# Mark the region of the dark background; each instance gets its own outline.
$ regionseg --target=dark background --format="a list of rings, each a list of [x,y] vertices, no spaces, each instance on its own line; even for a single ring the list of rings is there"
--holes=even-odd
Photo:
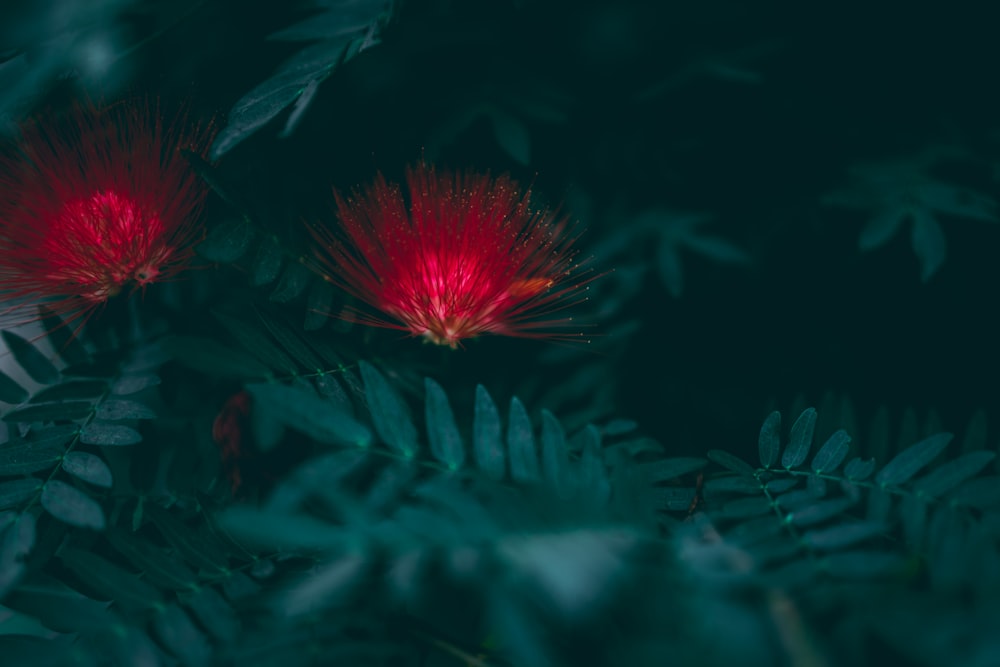
[[[966,155],[934,166],[943,180],[997,198],[1000,44],[986,2],[976,11],[953,4],[738,2],[401,2],[380,43],[334,71],[291,138],[277,138],[285,114],[222,158],[218,167],[255,211],[293,245],[301,243],[301,220],[330,216],[330,187],[348,188],[369,181],[378,168],[398,179],[404,165],[425,157],[445,166],[509,172],[532,186],[539,200],[562,206],[587,227],[581,248],[596,273],[616,269],[593,283],[593,299],[578,314],[593,323],[591,346],[579,352],[531,341],[473,340],[463,352],[445,354],[377,331],[365,343],[376,356],[402,358],[456,386],[486,383],[496,395],[536,395],[544,408],[546,391],[592,365],[602,416],[629,416],[674,452],[754,446],[756,429],[769,408],[818,403],[828,391],[851,400],[862,432],[882,405],[896,424],[906,407],[939,414],[944,429],[959,431],[978,408],[998,417],[996,285],[1000,284],[1000,225],[939,216],[948,241],[948,258],[939,273],[923,284],[906,227],[886,247],[862,254],[857,239],[869,212],[823,205],[822,196],[847,183],[847,168],[863,161],[912,157],[931,144],[960,146]],[[223,124],[230,106],[303,44],[265,40],[266,35],[310,15],[308,2],[122,4],[106,17],[124,51],[96,88],[157,94]],[[644,213],[658,208],[712,214],[708,230],[744,249],[753,260],[747,265],[726,265],[684,252],[684,290],[676,297],[658,279],[651,239],[627,234]],[[489,115],[469,112],[486,103],[519,121],[530,140],[530,158],[518,160],[494,130]],[[10,8],[6,32],[30,47],[41,5]],[[227,209],[217,200],[208,213],[220,219]],[[32,104],[57,104],[58,91]],[[629,242],[607,251],[623,233]]]

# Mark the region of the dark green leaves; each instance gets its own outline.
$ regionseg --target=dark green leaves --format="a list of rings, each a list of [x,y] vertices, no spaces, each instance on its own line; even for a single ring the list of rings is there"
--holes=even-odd
[[[708,463],[705,459],[693,457],[678,457],[660,460],[646,464],[642,466],[651,481],[666,481],[675,479],[683,475],[702,469]],[[759,489],[759,484],[754,484],[754,489]]]
[[[752,476],[755,470],[745,461],[723,450],[709,450],[706,455],[709,460],[725,468],[741,475]]]
[[[561,425],[554,415],[547,410],[542,410],[541,442],[542,469],[549,484],[558,493],[566,489],[569,475],[569,464],[565,434]]]
[[[996,458],[996,454],[989,451],[973,451],[947,462],[936,468],[927,475],[915,482],[913,486],[917,492],[931,496],[938,496],[949,491],[977,474]]]
[[[99,405],[95,415],[97,419],[112,421],[132,419],[154,419],[156,416],[154,412],[144,404],[129,400],[121,399],[110,399],[104,401]]]
[[[813,548],[819,550],[830,550],[844,548],[877,536],[884,535],[887,531],[887,526],[881,522],[864,521],[853,523],[839,524],[829,528],[807,532],[804,537],[805,541]]]
[[[260,379],[269,377],[272,373],[268,368],[253,358],[239,351],[208,338],[193,336],[175,336],[165,343],[166,349],[178,362],[195,370],[210,375],[234,379]]]
[[[246,387],[254,398],[255,410],[266,411],[268,418],[311,437],[322,443],[368,447],[372,440],[371,431],[348,414],[337,404],[319,396],[313,391],[305,387],[274,384],[253,384]]]
[[[60,551],[59,556],[65,565],[84,581],[127,610],[146,610],[162,604],[162,595],[156,588],[99,555],[75,548],[65,548]]]
[[[160,586],[178,590],[191,590],[197,587],[198,578],[194,571],[172,553],[164,550],[153,542],[120,529],[114,529],[107,534],[107,538],[114,548],[144,573],[145,579]]]
[[[42,490],[40,502],[43,508],[53,516],[71,525],[81,528],[87,528],[95,530],[103,530],[106,522],[103,511],[97,502],[76,488],[58,480],[49,480]]]
[[[506,466],[505,453],[502,441],[501,422],[497,407],[487,391],[482,385],[476,385],[475,410],[473,429],[473,453],[478,467],[490,478],[498,481],[503,479],[506,475]]]
[[[34,517],[31,513],[20,514],[10,513],[0,513],[0,599],[4,598],[7,592],[13,588],[24,573],[26,567],[24,561],[34,546],[36,535],[36,522]]]
[[[89,452],[73,451],[64,456],[62,462],[62,469],[77,478],[103,488],[110,488],[113,483],[112,472],[105,462],[98,456]]]
[[[77,420],[86,418],[91,414],[93,407],[89,401],[69,401],[65,402],[46,403],[37,405],[31,405],[11,412],[3,416],[3,421],[8,422],[31,423],[41,423],[68,420]]]
[[[868,478],[874,472],[876,465],[874,459],[863,460],[860,458],[853,458],[845,467],[844,474],[848,479],[856,481],[861,481]]]
[[[0,401],[13,404],[17,404],[22,402],[28,398],[28,391],[10,377],[7,373],[0,372]]]
[[[839,467],[848,454],[851,437],[842,429],[832,434],[827,441],[816,454],[812,462],[812,470],[817,473],[832,473]]]
[[[806,461],[812,441],[817,416],[815,409],[809,408],[803,411],[791,428],[790,441],[782,457],[782,466],[788,469],[796,468]]]
[[[432,455],[453,470],[461,468],[465,459],[465,449],[448,400],[444,390],[432,378],[425,378],[425,415],[429,442]]]
[[[324,12],[272,35],[272,39],[306,40],[315,42],[284,62],[272,76],[242,97],[229,112],[226,125],[216,138],[211,150],[211,159],[217,159],[268,123],[289,106],[294,104],[283,134],[287,135],[293,130],[316,93],[318,87],[332,72],[334,68],[375,43],[374,30],[387,4],[384,0],[367,0],[356,2],[341,1],[324,3]]]
[[[36,472],[50,468],[62,457],[63,449],[44,442],[40,443],[31,441],[18,440],[0,446],[0,475],[18,475]]]
[[[142,436],[136,429],[124,425],[99,422],[93,422],[83,427],[80,432],[80,442],[84,444],[104,446],[128,446],[136,444],[142,441]]]
[[[32,380],[41,384],[53,384],[59,380],[60,376],[59,372],[49,359],[44,356],[32,343],[10,331],[4,330],[0,334],[11,354]]]
[[[524,405],[517,397],[513,397],[510,404],[510,410],[508,420],[507,441],[510,463],[511,477],[515,482],[524,483],[537,482],[540,478],[539,462],[530,420]]]
[[[416,428],[411,420],[403,400],[377,369],[362,360],[360,367],[365,387],[365,395],[376,431],[384,443],[406,457],[413,457],[418,449]]]
[[[30,478],[16,479],[4,482],[0,482],[0,511],[15,506],[22,502],[31,498],[41,489],[43,482],[37,478],[31,477]]]
[[[781,416],[779,411],[772,411],[765,420],[760,431],[758,441],[758,446],[761,463],[765,468],[769,468],[776,462],[780,449],[780,432]]]
[[[906,482],[941,453],[951,441],[953,436],[949,433],[938,433],[904,450],[895,456],[875,477],[875,482],[883,486],[898,485]]]
[[[214,573],[226,573],[228,569],[227,557],[217,544],[196,533],[176,517],[166,510],[154,504],[149,504],[146,509],[146,513],[153,521],[165,539],[185,558],[191,563],[204,570]]]
[[[246,220],[239,218],[234,218],[212,228],[203,242],[196,247],[197,253],[209,261],[227,263],[235,262],[245,253],[254,237],[255,233],[253,226]]]

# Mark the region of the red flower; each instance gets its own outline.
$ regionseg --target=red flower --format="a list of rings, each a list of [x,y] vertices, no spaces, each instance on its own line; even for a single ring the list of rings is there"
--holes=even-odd
[[[195,223],[208,190],[178,150],[186,147],[203,154],[212,138],[210,129],[183,130],[177,125],[165,129],[158,115],[146,105],[121,103],[107,107],[78,105],[64,120],[25,123],[16,149],[0,158],[0,291],[23,302],[10,310],[42,303],[55,312],[72,316],[89,312],[129,286],[140,287],[171,277],[193,256],[192,246],[202,233]]]
[[[243,483],[242,465],[248,454],[245,439],[248,430],[251,410],[251,398],[248,392],[242,391],[230,396],[214,420],[212,427],[212,438],[220,449],[220,455],[223,467],[230,483],[231,491],[235,494]]]
[[[319,270],[332,282],[389,318],[355,313],[353,318],[368,324],[404,330],[438,344],[456,348],[461,340],[488,333],[511,336],[565,338],[573,336],[559,331],[570,319],[544,319],[547,315],[568,305],[581,293],[583,281],[570,279],[574,263],[573,236],[566,233],[566,223],[547,210],[533,211],[529,206],[529,195],[506,175],[495,179],[483,174],[438,172],[422,163],[406,172],[406,198],[398,185],[388,183],[380,173],[373,185],[347,199],[335,192],[341,230],[314,226],[313,233],[320,245],[317,251]]]

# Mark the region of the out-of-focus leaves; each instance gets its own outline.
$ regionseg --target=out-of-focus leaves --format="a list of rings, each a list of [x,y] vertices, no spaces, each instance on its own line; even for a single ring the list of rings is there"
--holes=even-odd
[[[592,609],[614,588],[614,584],[626,566],[626,555],[637,544],[636,536],[626,530],[580,530],[508,538],[498,546],[499,555],[509,563],[516,573],[538,587],[547,600],[565,618],[571,618],[585,610]]]
[[[59,381],[60,375],[58,370],[49,359],[30,342],[22,337],[8,330],[3,330],[0,334],[6,346],[16,361],[32,380],[40,384],[53,384]]]
[[[558,493],[564,492],[570,482],[569,475],[569,464],[565,433],[557,418],[549,410],[542,410],[541,447],[541,459],[542,467],[547,483]]]
[[[15,506],[28,499],[33,497],[42,487],[43,481],[33,477],[17,479],[8,481],[0,482],[0,510],[6,509]]]
[[[194,571],[174,555],[169,553],[161,547],[146,539],[120,529],[108,531],[107,538],[114,548],[144,573],[144,577],[157,585],[177,590],[193,590],[197,587],[198,579]]]
[[[15,381],[8,375],[0,370],[0,401],[13,404],[19,404],[28,398],[29,394],[27,390]]]
[[[269,316],[262,312],[258,312],[259,319],[285,352],[304,368],[319,372],[324,368],[324,363],[303,338],[303,335],[281,319]],[[328,378],[331,390],[339,386],[333,377]],[[316,386],[323,393],[321,384]]]
[[[432,455],[453,470],[461,468],[465,459],[465,449],[448,399],[443,389],[432,378],[425,378],[425,415],[429,442]]]
[[[519,119],[500,109],[491,106],[487,113],[491,121],[494,135],[498,144],[509,156],[522,165],[528,165],[531,161],[531,137],[526,127]]]
[[[73,526],[95,530],[103,530],[106,524],[104,513],[100,505],[93,499],[81,491],[66,483],[58,480],[49,480],[43,488],[40,499],[41,506],[53,516]]]
[[[255,231],[250,222],[242,218],[234,218],[212,228],[208,233],[205,239],[196,248],[197,253],[206,259],[213,262],[230,263],[237,261],[246,253],[255,235]]]
[[[887,243],[895,236],[902,224],[911,213],[905,209],[889,208],[877,212],[870,218],[862,230],[859,239],[859,246],[862,251],[871,251]]]
[[[907,158],[857,165],[850,170],[851,184],[824,197],[824,203],[874,211],[858,238],[861,251],[869,251],[884,245],[897,234],[907,220],[912,221],[911,244],[920,264],[922,280],[926,282],[939,270],[946,257],[946,238],[935,214],[940,214],[994,223],[998,218],[998,203],[991,198],[975,191],[938,180],[930,171],[939,158],[953,151],[932,147],[917,155]]]
[[[67,402],[60,402],[32,405],[10,412],[3,416],[3,421],[25,423],[46,422],[83,419],[89,416],[93,409],[93,405],[86,401],[69,401]]]
[[[101,396],[107,389],[107,383],[99,380],[79,380],[65,382],[45,388],[33,394],[30,399],[30,403],[44,403],[52,401],[60,401],[89,399]]]
[[[523,403],[516,397],[512,397],[510,405],[507,433],[507,445],[512,479],[519,483],[528,483],[540,481],[540,475],[538,453],[529,417]]]
[[[850,480],[861,481],[867,478],[874,472],[876,465],[874,459],[864,460],[860,458],[854,458],[845,466],[844,471],[845,476]]]
[[[349,545],[357,538],[343,529],[326,522],[303,515],[264,511],[243,507],[233,507],[224,511],[219,517],[220,524],[237,538],[252,545],[293,550],[330,550]]]
[[[755,470],[745,461],[723,450],[709,450],[706,455],[709,460],[725,468],[741,475],[752,476]]]
[[[381,373],[370,364],[362,361],[360,367],[365,387],[365,395],[375,428],[379,436],[388,446],[407,457],[413,457],[418,450],[417,431],[402,399]]]
[[[58,555],[64,564],[78,576],[110,599],[130,610],[145,610],[161,605],[163,599],[159,590],[101,556],[81,549],[71,547],[62,549]]]
[[[228,569],[228,559],[215,543],[204,539],[165,509],[155,504],[149,504],[145,510],[147,514],[167,541],[189,562],[199,568],[211,573],[226,573]]]
[[[190,609],[199,623],[216,639],[225,642],[234,640],[239,634],[241,627],[241,622],[236,612],[226,599],[212,587],[206,586],[200,588],[191,595],[181,598]]]
[[[341,602],[354,590],[365,581],[365,571],[371,561],[363,551],[352,551],[333,561],[322,565],[291,587],[279,600],[280,612],[289,616],[297,616],[317,612]]]
[[[931,496],[938,496],[951,490],[966,480],[976,475],[997,457],[993,451],[981,451],[970,452],[937,467],[928,474],[914,482],[913,489],[917,492]]]
[[[301,262],[289,262],[270,296],[271,301],[282,303],[290,301],[302,294],[313,279],[313,276]]]
[[[883,575],[900,566],[902,560],[899,554],[891,552],[861,550],[830,554],[820,562],[824,571],[834,576],[849,578],[863,578]]]
[[[714,498],[717,494],[730,493],[756,495],[761,493],[763,486],[756,478],[737,475],[727,475],[708,479],[703,486],[707,498]]]
[[[58,632],[71,633],[106,628],[117,621],[108,610],[109,603],[96,601],[68,587],[60,580],[33,573],[23,584],[12,592],[5,600],[5,604],[37,619],[46,627]]]
[[[909,447],[898,454],[883,467],[876,476],[874,481],[882,486],[897,485],[905,482],[927,465],[945,449],[952,439],[952,433],[939,433]]]
[[[811,465],[814,472],[819,473],[833,473],[848,455],[851,438],[844,429],[840,429],[831,435],[814,457]]]
[[[950,494],[949,499],[952,503],[981,509],[992,508],[1000,504],[1000,475],[992,475],[978,478],[967,482]]]
[[[25,560],[35,545],[36,531],[36,521],[33,515],[29,513],[19,514],[11,513],[0,513],[0,600],[18,583],[25,571]],[[0,508],[5,506],[0,502]]]
[[[235,341],[262,363],[270,368],[283,374],[295,374],[299,369],[296,364],[283,349],[277,345],[258,322],[247,322],[241,319],[219,311],[213,311],[213,315],[225,328],[231,337]]]
[[[694,457],[677,457],[665,459],[643,464],[642,468],[650,481],[668,481],[701,469],[709,462],[705,459]]]
[[[813,548],[819,550],[832,550],[844,548],[879,535],[885,535],[888,526],[881,522],[867,522],[861,522],[841,524],[825,529],[809,531],[804,536],[804,540]]]
[[[246,387],[255,400],[255,410],[265,411],[275,421],[324,443],[365,447],[371,445],[372,437],[371,430],[340,409],[338,405],[317,395],[304,387],[275,384],[253,384]]]
[[[342,0],[324,3],[325,12],[275,33],[270,38],[293,41],[304,40],[319,40],[284,62],[272,76],[238,100],[229,113],[226,125],[216,138],[211,150],[211,159],[217,159],[268,123],[286,108],[299,100],[301,95],[310,100],[318,85],[330,75],[335,67],[376,43],[375,30],[388,4],[383,0]],[[302,103],[293,113],[289,121],[290,126],[299,122],[306,105]]]
[[[476,389],[474,422],[473,427],[473,453],[478,467],[490,478],[497,481],[502,480],[506,475],[505,453],[502,441],[501,424],[499,412],[494,402],[485,388],[481,385],[477,385]]]
[[[0,475],[17,475],[37,472],[51,468],[61,457],[63,453],[62,448],[30,441],[17,441],[0,446]]]
[[[0,654],[9,665],[30,665],[34,667],[60,667],[67,664],[70,659],[71,645],[67,642],[20,634],[1,634],[0,639]]]
[[[321,329],[330,320],[334,295],[334,288],[325,280],[314,280],[307,295],[306,313],[303,328],[307,331],[313,331]]]
[[[912,248],[920,264],[921,281],[926,282],[940,269],[946,258],[947,252],[947,245],[944,233],[940,225],[930,212],[918,209],[913,211],[913,225],[911,235],[911,242]]]
[[[212,651],[208,641],[202,632],[198,629],[184,610],[175,604],[169,604],[155,615],[153,621],[153,628],[156,636],[183,664],[198,667],[211,663]]]
[[[253,262],[251,284],[255,286],[262,286],[273,282],[278,276],[284,261],[282,249],[276,237],[271,234],[263,238],[259,245]]]
[[[730,501],[723,506],[720,515],[725,518],[730,519],[740,519],[759,516],[773,511],[769,498],[757,496]]]
[[[798,526],[802,527],[820,523],[840,514],[854,505],[854,501],[850,498],[836,498],[822,501],[809,505],[799,511],[793,512],[789,515],[791,522]]]
[[[271,376],[271,371],[257,360],[240,351],[224,345],[212,339],[194,336],[174,336],[166,341],[165,346],[178,362],[194,370],[213,376],[242,380],[267,378]]]

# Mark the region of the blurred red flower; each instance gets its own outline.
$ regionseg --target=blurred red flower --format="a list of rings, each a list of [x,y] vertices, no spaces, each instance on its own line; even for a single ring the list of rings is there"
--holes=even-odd
[[[226,476],[229,480],[232,493],[236,493],[243,483],[242,466],[249,453],[246,441],[248,433],[251,410],[251,398],[249,392],[241,391],[231,396],[222,407],[213,422],[212,429],[213,440],[219,448],[221,460]]]
[[[581,335],[567,330],[571,318],[550,318],[551,314],[581,299],[585,281],[570,275],[575,267],[574,235],[568,233],[566,221],[548,210],[532,210],[528,193],[506,175],[493,179],[489,174],[440,172],[420,163],[406,171],[406,193],[379,174],[372,185],[348,198],[335,192],[340,228],[314,226],[318,270],[328,279],[381,314],[354,312],[351,318],[367,324],[403,330],[437,344],[457,347],[461,340],[487,333],[509,336],[567,339]]]
[[[182,147],[203,155],[212,139],[212,128],[188,128],[180,121],[166,128],[157,111],[147,103],[124,102],[103,107],[79,103],[64,118],[29,121],[22,127],[19,143],[0,157],[0,292],[20,303],[8,308],[6,314],[43,303],[51,310],[70,317],[85,314],[128,287],[141,287],[171,277],[189,260],[202,231],[196,222],[208,189],[179,152]]]

